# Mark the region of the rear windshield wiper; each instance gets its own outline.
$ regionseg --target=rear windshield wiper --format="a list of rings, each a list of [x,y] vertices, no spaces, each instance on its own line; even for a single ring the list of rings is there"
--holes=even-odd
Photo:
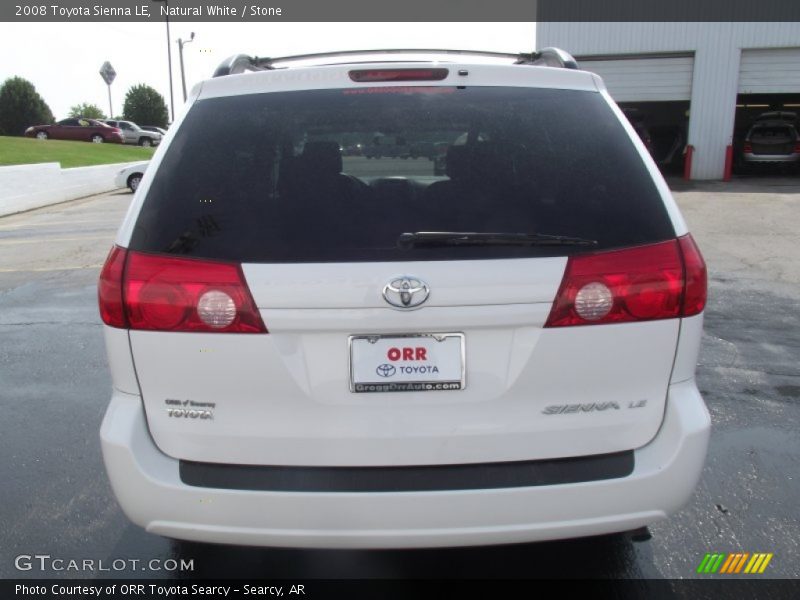
[[[402,233],[397,240],[398,247],[402,249],[409,249],[417,247],[456,246],[595,246],[599,242],[590,239],[534,233],[522,233],[510,232],[490,233],[468,232],[416,232],[412,233]]]

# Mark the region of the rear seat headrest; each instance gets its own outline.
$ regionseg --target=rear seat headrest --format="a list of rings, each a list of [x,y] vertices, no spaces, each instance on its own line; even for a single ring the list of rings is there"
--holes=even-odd
[[[472,154],[469,147],[462,145],[454,145],[447,150],[446,159],[446,167],[445,171],[447,176],[452,180],[464,180],[469,178],[472,165]]]
[[[498,144],[490,142],[479,142],[472,145],[461,145],[451,146],[448,150],[446,158],[446,174],[450,179],[466,181],[485,180],[501,181],[505,179],[513,178],[513,159],[509,150]]]

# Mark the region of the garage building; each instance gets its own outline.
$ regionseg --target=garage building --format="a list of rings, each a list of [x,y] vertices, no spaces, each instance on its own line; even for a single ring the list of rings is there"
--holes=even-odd
[[[611,95],[624,109],[645,113],[652,126],[667,131],[684,129],[683,136],[693,148],[691,179],[723,179],[728,145],[735,150],[749,125],[759,113],[775,110],[800,112],[800,23],[796,22],[538,22],[537,27],[536,47],[556,46],[565,49],[578,59],[580,68],[598,73],[603,77]]]

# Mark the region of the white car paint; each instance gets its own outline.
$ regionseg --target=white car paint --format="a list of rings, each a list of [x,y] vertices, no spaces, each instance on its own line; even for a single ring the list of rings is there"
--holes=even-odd
[[[117,173],[114,180],[115,186],[119,188],[128,187],[132,192],[136,192],[143,176],[146,171],[149,164],[149,161],[144,162],[128,166],[121,170]]]
[[[243,264],[244,277],[270,335],[104,330],[115,391],[101,431],[104,460],[116,495],[129,518],[154,533],[192,540],[267,545],[329,547],[407,547],[519,542],[598,534],[635,528],[661,520],[687,502],[699,477],[705,457],[711,420],[693,380],[703,316],[586,327],[543,328],[565,272],[566,257],[475,261],[456,270],[450,263]],[[633,451],[635,464],[632,474],[610,480],[511,488],[425,492],[277,492],[199,487],[184,483],[179,474],[180,461],[259,466],[381,467],[454,465],[555,459]],[[352,394],[348,387],[348,337],[357,334],[399,334],[422,332],[460,333],[465,336],[467,386],[465,390],[395,394]],[[602,94],[630,136],[659,191],[677,236],[687,233],[686,225],[649,154],[596,75],[564,69],[453,63],[449,77],[435,85],[456,86],[458,69],[470,69],[471,85],[552,87]],[[179,132],[183,117],[197,99],[269,91],[356,87],[347,74],[352,64],[217,77],[197,87],[170,131]],[[402,312],[387,306],[379,295],[382,285],[401,274],[411,274],[431,284],[431,300],[420,310]],[[153,176],[177,135],[173,133],[159,146],[117,236],[117,245],[127,247]],[[214,407],[208,419],[181,419],[167,416],[175,401]],[[616,408],[547,415],[548,406],[612,404]],[[377,63],[374,68],[418,67],[418,63]]]
[[[208,542],[287,547],[352,548],[384,548],[439,547],[538,541],[603,534],[634,529],[661,521],[685,505],[699,479],[707,448],[710,417],[693,381],[670,385],[666,416],[656,438],[635,452],[635,469],[630,476],[620,479],[564,485],[470,491],[383,493],[316,493],[215,490],[184,485],[180,478],[178,461],[161,452],[150,438],[140,397],[115,391],[101,428],[103,456],[113,489],[127,517],[150,532],[175,538]]]

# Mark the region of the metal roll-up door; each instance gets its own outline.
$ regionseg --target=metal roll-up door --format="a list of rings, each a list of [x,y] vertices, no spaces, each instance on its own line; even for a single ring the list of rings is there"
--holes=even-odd
[[[690,100],[693,71],[693,55],[682,55],[663,57],[627,57],[617,58],[611,57],[599,59],[592,57],[579,58],[579,68],[596,73],[602,77],[611,96],[618,102],[655,101],[686,101]]]
[[[782,48],[773,49],[743,50],[741,56],[738,93],[745,94],[800,93],[800,48]]]

